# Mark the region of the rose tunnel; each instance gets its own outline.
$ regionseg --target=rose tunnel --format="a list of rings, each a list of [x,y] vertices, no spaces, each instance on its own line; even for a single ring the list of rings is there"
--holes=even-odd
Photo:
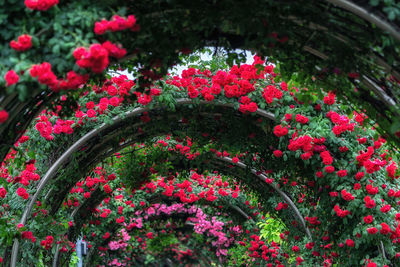
[[[93,221],[99,220],[98,204],[108,207],[103,200],[109,198],[113,186],[133,193],[142,184],[158,177],[170,177],[171,173],[184,173],[195,168],[199,171],[215,171],[244,186],[241,191],[256,197],[266,215],[280,219],[287,230],[280,236],[286,243],[273,257],[253,252],[259,248],[247,239],[235,241],[249,249],[244,253],[255,264],[263,262],[274,264],[335,264],[352,265],[371,261],[385,263],[396,262],[396,241],[398,237],[397,207],[396,164],[388,157],[392,149],[382,137],[375,137],[375,130],[363,126],[363,115],[356,113],[352,119],[342,114],[343,108],[335,101],[335,96],[331,91],[318,105],[305,105],[298,100],[284,82],[276,84],[268,66],[260,73],[255,66],[262,63],[257,58],[253,65],[236,66],[227,72],[219,71],[213,76],[211,72],[192,69],[183,72],[182,77],[170,78],[155,85],[149,96],[141,96],[135,103],[123,102],[112,103],[113,95],[123,92],[129,82],[124,76],[112,78],[103,92],[85,94],[80,98],[79,109],[70,119],[61,119],[53,112],[44,112],[36,120],[34,125],[19,142],[18,150],[9,154],[3,167],[5,173],[14,169],[6,169],[7,164],[24,169],[15,179],[9,172],[10,192],[15,184],[19,189],[4,196],[26,199],[25,206],[18,213],[11,207],[7,212],[21,215],[14,223],[20,225],[5,254],[13,267],[33,259],[24,257],[24,250],[35,251],[44,257],[47,263],[56,266],[70,261],[73,252],[70,241],[75,240],[82,231],[93,229]],[[227,192],[209,189],[211,198],[181,191],[177,196],[183,205],[195,204],[219,214],[241,215],[250,213],[229,202],[222,202],[222,210],[214,209],[213,196],[223,196]],[[124,226],[120,215],[110,218],[118,222],[110,231],[117,240]],[[33,229],[29,225],[50,225],[34,232],[41,240],[39,248],[32,242]],[[227,259],[222,256],[220,248],[214,248],[213,258],[225,264]],[[176,205],[173,198],[156,197],[158,204]],[[105,250],[100,258],[91,251],[91,257],[95,263],[112,256]],[[97,167],[104,171],[93,185],[93,179],[87,179]],[[207,84],[213,82],[209,92],[199,92],[194,86]],[[67,229],[51,230],[50,221],[62,226],[68,217]],[[128,160],[119,165],[121,172],[116,171],[115,155]],[[183,229],[193,229],[188,221],[190,214],[183,217]],[[103,239],[93,241],[94,246],[105,247]],[[195,258],[177,253],[180,260]],[[145,260],[130,251],[140,263]],[[142,209],[146,212],[153,207],[149,204]],[[109,265],[120,261],[108,258]],[[132,219],[133,210],[125,217]],[[80,197],[72,205],[70,199]],[[182,216],[170,216],[180,221]],[[141,146],[149,148],[143,153]],[[238,83],[240,87],[228,85]],[[97,234],[104,235],[104,229]],[[352,258],[347,255],[352,250]]]
[[[1,44],[0,115],[0,215],[0,262],[5,266],[73,266],[79,257],[75,242],[80,239],[90,247],[84,261],[86,266],[173,266],[177,265],[266,266],[398,266],[400,233],[398,150],[400,126],[398,103],[399,92],[400,8],[394,1],[227,1],[157,1],[151,2],[26,0],[19,3],[0,2],[0,16],[3,20],[0,35],[7,43]],[[167,74],[170,67],[180,62],[190,66],[178,76]],[[199,50],[215,46],[212,60],[199,60]],[[245,55],[236,48],[257,52],[253,64],[242,64]]]

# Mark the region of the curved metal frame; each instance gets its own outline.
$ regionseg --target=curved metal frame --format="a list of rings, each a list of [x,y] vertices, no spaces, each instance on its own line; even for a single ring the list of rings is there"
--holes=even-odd
[[[289,196],[274,185],[272,183],[267,185],[271,187],[286,201],[290,207],[294,212],[300,221],[303,228],[308,238],[312,241],[312,236],[309,229],[306,224],[304,219],[300,212]],[[240,162],[235,164],[230,157],[225,157],[221,158],[216,156],[215,158],[223,163],[227,163],[235,165],[243,169],[247,169],[247,167],[244,163]],[[249,219],[249,215],[247,215],[240,207],[233,205],[229,205],[234,209],[246,219]],[[252,174],[259,178],[264,184],[266,179],[265,175],[257,174],[257,171],[255,169],[251,169]],[[70,216],[74,217],[77,214],[79,210],[83,205],[83,204],[74,209]],[[59,255],[56,251],[53,261],[53,267],[56,267]],[[115,150],[111,150],[106,157],[107,157],[115,153]],[[249,220],[252,220],[251,216]],[[129,145],[129,143],[124,145]]]
[[[113,125],[117,123],[121,122],[127,119],[140,114],[144,112],[150,111],[150,108],[142,107],[138,107],[131,111],[125,113],[121,116],[117,116],[113,118],[111,124],[107,124],[103,123],[97,128],[92,130],[77,141],[65,151],[49,169],[40,181],[38,185],[35,193],[30,200],[26,207],[20,220],[20,223],[26,224],[27,219],[30,214],[35,202],[47,183],[55,176],[58,170],[62,165],[65,162],[69,159],[71,155],[75,152],[84,144],[93,138],[98,135],[103,131],[109,128]],[[19,245],[19,241],[16,237],[13,244],[10,267],[16,267],[17,260],[18,256]],[[200,101],[200,104],[204,105],[208,104],[210,105],[226,107],[232,108],[235,106],[232,104],[214,102]],[[275,118],[273,114],[261,109],[257,109],[256,114],[270,119],[275,121]],[[193,100],[185,98],[175,100],[177,105],[197,104]]]
[[[395,29],[388,23],[379,18],[375,15],[369,12],[363,8],[349,1],[345,0],[326,0],[326,1],[331,3],[344,9],[356,15],[373,24],[376,24],[376,26],[383,30],[388,32],[398,41],[400,41],[400,32]]]
[[[312,240],[312,237],[309,229],[306,224],[304,219],[294,203],[293,202],[286,194],[275,185],[273,184],[267,184],[269,185],[277,192],[282,196],[288,204],[293,210],[300,221],[308,237]],[[241,162],[233,163],[232,159],[228,157],[223,157],[222,160],[238,166],[243,169],[247,169],[248,168],[245,164]],[[265,175],[261,174],[257,174],[257,171],[254,169],[250,169],[251,172],[260,179],[265,182],[266,182],[267,177]]]

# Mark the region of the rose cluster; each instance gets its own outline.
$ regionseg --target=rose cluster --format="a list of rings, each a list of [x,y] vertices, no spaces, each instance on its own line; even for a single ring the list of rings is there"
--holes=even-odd
[[[138,31],[140,28],[138,24],[136,24],[136,19],[134,15],[130,15],[126,18],[116,15],[114,15],[110,21],[104,20],[104,19],[99,22],[96,22],[95,25],[94,30],[95,34],[100,35],[104,34],[108,31],[116,32],[117,31],[121,31],[126,29],[130,29],[133,31]]]

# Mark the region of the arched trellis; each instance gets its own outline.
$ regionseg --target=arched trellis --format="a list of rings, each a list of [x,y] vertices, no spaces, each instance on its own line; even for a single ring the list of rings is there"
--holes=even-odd
[[[166,219],[170,219],[174,222],[180,221],[184,221],[189,217],[191,217],[187,214],[184,214],[180,216],[176,214],[169,214],[171,215],[167,215],[159,216],[150,217],[148,220],[154,220],[154,222],[158,222]],[[179,229],[174,228],[174,231],[181,232],[187,232],[192,233],[193,229],[194,223],[193,223],[186,221],[183,226]],[[90,256],[94,254],[89,254],[87,258],[88,259],[86,263],[85,262],[85,266],[91,266],[91,260]],[[105,242],[101,245],[104,246],[108,241],[103,241]],[[117,233],[113,232],[110,236],[113,236]],[[206,249],[212,249],[207,245]],[[95,252],[92,249],[91,252]],[[56,266],[58,265],[54,265],[52,266]],[[205,245],[207,244],[202,244]]]
[[[228,200],[222,198],[221,202],[218,202],[218,206],[222,203],[229,206],[231,208],[224,210],[230,215],[236,214],[239,216],[245,221],[249,220],[253,221],[252,217],[247,214],[242,208],[236,205],[231,204]],[[146,197],[146,200],[150,206],[153,204],[159,203],[160,201],[164,203],[179,203],[185,204],[181,202],[178,199],[164,196],[160,195],[155,195],[155,197],[153,198],[147,199]],[[199,207],[206,206],[210,206],[215,207],[217,204],[214,204],[214,202],[195,202],[197,203],[192,203]],[[59,260],[58,258],[60,254],[59,253],[58,249],[57,248],[53,261],[53,267],[56,267]],[[71,217],[73,217],[78,213],[80,208],[86,205],[82,204],[73,211]],[[96,195],[101,194],[99,191],[95,191],[92,197],[96,197]],[[164,216],[169,217],[169,214]],[[112,236],[116,233],[112,233],[111,236]],[[170,215],[173,216],[173,214]]]
[[[224,203],[230,207],[231,208],[227,210],[229,214],[235,213],[242,217],[244,221],[245,220],[253,220],[243,209],[238,206],[234,205],[229,202],[222,200],[223,202]],[[167,202],[170,203],[182,203],[177,199],[164,196],[160,196],[156,195],[155,197],[150,199],[145,200],[149,201],[149,205],[155,204],[162,200],[163,203]],[[59,266],[59,255],[60,257],[59,249],[60,245],[58,244],[54,255],[53,262],[53,267]],[[83,206],[85,206],[85,202],[73,210],[71,214],[71,218],[72,218],[81,211]],[[212,202],[210,203],[206,202],[208,203],[197,203],[195,204],[200,206],[200,207],[204,205],[210,206],[214,206],[216,205]],[[100,193],[101,195],[101,192],[97,190],[96,189],[91,197],[97,198]],[[116,233],[112,234],[110,235],[112,236]]]
[[[384,5],[372,6],[366,1],[329,0],[325,1],[303,1],[294,3],[252,2],[255,6],[270,7],[273,11],[286,10],[285,14],[279,16],[280,23],[273,25],[279,30],[286,27],[292,29],[293,33],[291,44],[298,49],[288,49],[284,46],[276,45],[274,56],[278,56],[278,60],[283,61],[279,56],[279,52],[305,51],[312,66],[309,70],[321,64],[327,59],[341,58],[342,54],[346,54],[346,48],[351,48],[352,55],[358,54],[357,45],[362,45],[364,39],[362,33],[369,33],[365,39],[378,41],[379,37],[386,37],[386,32],[398,42],[400,38],[400,30],[396,22],[399,20],[391,20],[384,12]],[[250,47],[247,43],[249,39],[260,46],[266,46],[264,40],[271,29],[257,28],[245,30],[239,28],[239,34],[232,31],[225,32],[219,25],[223,25],[220,20],[215,20],[217,26],[209,24],[205,31],[197,31],[189,28],[179,32],[181,38],[175,38],[177,33],[168,38],[171,45],[162,47],[173,59],[166,60],[165,64],[173,64],[177,59],[177,50],[187,45],[184,40],[197,35],[196,46],[213,45],[226,45],[219,42],[224,39],[228,41],[233,48],[240,47],[254,50],[257,46]],[[4,158],[8,150],[26,128],[30,121],[34,118],[34,114],[18,114],[17,111],[32,109],[43,100],[36,100],[31,103],[11,104],[18,102],[18,94],[14,93],[7,96],[2,94],[0,98],[1,107],[9,109],[11,115],[6,127],[0,127],[1,141],[5,140],[0,149],[0,158]],[[159,16],[170,20],[177,16],[182,15],[183,10],[190,10],[193,17],[202,13],[196,9],[198,2],[191,5],[165,5],[166,10],[160,11],[155,11],[153,5],[144,6],[139,3],[134,3],[140,6],[137,11],[138,17],[152,29],[152,22],[157,25],[156,31],[161,37],[171,33],[159,25]],[[363,76],[363,82],[367,93],[374,92],[375,97],[364,99],[375,106],[380,111],[380,115],[385,116],[384,111],[378,107],[383,103],[387,112],[398,100],[395,96],[380,89],[380,81],[374,78],[374,71]],[[398,65],[388,61],[371,48],[369,52],[375,63],[399,79]],[[140,57],[149,58],[153,61],[162,53],[158,46],[153,47],[151,42],[145,44],[134,52],[140,51]],[[36,87],[30,95],[34,98],[43,92]],[[213,4],[207,3],[206,7],[217,11],[225,9],[213,8]],[[271,13],[262,14],[256,13],[255,18],[265,17]],[[313,39],[316,34],[321,34],[324,38],[319,38],[316,43]],[[393,50],[394,62],[398,62],[398,53]],[[132,60],[132,54],[125,58],[120,62]],[[23,121],[18,132],[12,130]],[[301,69],[304,62],[295,62],[297,66]],[[326,51],[321,51],[320,42],[325,45]],[[47,104],[54,100],[54,96],[45,101]],[[254,21],[247,21],[250,27],[254,25]],[[244,15],[236,19],[248,19]],[[376,25],[379,32],[371,25]],[[125,38],[127,43],[132,39]],[[30,62],[41,62],[36,59]],[[263,34],[255,34],[257,30]],[[274,17],[279,13],[273,13]],[[213,16],[217,18],[225,16]],[[9,24],[13,25],[14,20]],[[359,66],[355,64],[355,69]],[[332,66],[341,66],[337,64]]]
[[[92,148],[89,148],[89,151],[92,151],[89,153],[93,153],[92,154],[97,152],[102,150],[98,150],[98,151],[91,149],[96,146],[96,145],[91,144],[91,146]],[[111,128],[112,128],[112,127],[111,126]],[[106,135],[105,134],[105,136],[106,136]]]
[[[213,159],[215,161],[215,165],[212,163],[210,169],[214,170],[218,170],[220,173],[229,175],[233,178],[241,177],[234,171],[228,171],[232,165],[232,164],[244,170],[248,170],[248,168],[243,162],[233,163],[232,159],[228,157],[218,158],[220,157],[213,157],[209,159]],[[312,237],[310,231],[307,226],[302,215],[294,203],[293,204],[292,198],[273,184],[268,184],[276,193],[280,195],[283,200],[288,203],[288,204],[294,213],[297,219],[299,220],[304,231],[310,240],[312,240]],[[71,215],[73,217],[78,214],[83,214],[88,212],[81,207],[87,207],[90,206],[86,204],[86,201],[90,203],[91,199],[99,199],[97,195],[102,194],[98,187],[88,200],[87,200],[74,210]],[[266,184],[266,178],[267,178],[264,174],[260,173],[254,169],[249,169],[253,176],[258,178],[263,183],[257,183],[257,186],[262,186]],[[234,209],[246,218],[248,217],[241,209],[235,206],[231,206]]]
[[[210,165],[211,169],[216,170],[223,174],[236,178],[241,177],[236,170],[240,168],[244,170],[248,170],[248,167],[244,164],[240,162],[236,165],[235,164],[231,165],[232,159],[228,157],[221,158],[212,156],[209,159],[211,160]],[[275,186],[271,185],[272,189],[280,195],[284,200],[288,202],[294,213],[301,223],[305,232],[310,239],[312,239],[309,231],[305,224],[304,220],[293,202],[289,196],[281,190]],[[80,213],[79,217],[81,217],[88,212],[80,207],[91,207],[96,204],[91,199],[98,199],[97,195],[101,194],[104,195],[101,190],[98,188],[91,196],[88,200],[73,211],[73,215]],[[257,177],[260,182],[256,183],[252,183],[252,187],[256,190],[264,187],[266,183],[265,182],[265,175],[261,174],[254,169],[249,169],[249,171],[253,176]],[[99,163],[100,159],[106,158],[112,155],[116,152],[129,145],[137,141],[132,141],[130,142],[126,142],[116,147],[109,147],[112,149],[105,154],[101,154],[98,161],[96,161],[93,165]],[[64,196],[64,194],[56,193],[59,195]],[[70,190],[66,190],[67,193]],[[97,204],[100,202],[97,200]]]
[[[22,223],[26,223],[27,219],[34,204],[45,185],[53,178],[59,168],[68,160],[70,156],[92,138],[111,127],[111,125],[107,124],[103,124],[98,128],[91,131],[82,137],[67,150],[49,169],[44,177],[40,180],[37,191],[33,196],[24,212],[22,217],[20,221]],[[123,118],[117,117],[113,119],[114,125],[121,122],[125,119],[136,116],[141,113],[147,111],[151,111],[147,108],[137,108],[132,111],[127,113]],[[12,257],[12,266],[15,266],[17,258],[19,244],[17,239],[14,241]],[[266,118],[273,119],[274,117],[273,115],[263,110],[258,109],[256,113],[258,115]],[[193,103],[192,100],[186,99],[178,99],[176,102],[177,106],[189,104]],[[224,107],[232,108],[234,106],[231,104],[226,104],[210,103],[214,105],[220,105]],[[209,103],[204,101],[204,102],[199,103],[203,105]],[[304,220],[301,220],[303,226],[304,224]],[[264,179],[266,178],[262,177]]]

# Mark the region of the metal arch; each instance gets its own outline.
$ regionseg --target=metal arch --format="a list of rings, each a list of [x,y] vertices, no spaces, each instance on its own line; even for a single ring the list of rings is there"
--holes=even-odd
[[[239,207],[235,205],[229,203],[227,204],[242,216],[244,217],[244,219],[253,221],[253,219],[244,211]],[[59,247],[59,243],[57,246],[57,249],[54,255],[52,267],[56,267],[58,266],[59,256],[60,254],[58,249]],[[72,211],[71,216],[72,217],[74,217],[77,212],[83,205],[79,205],[77,208]],[[194,226],[192,223],[187,221],[185,224],[189,225]],[[165,214],[168,216],[171,216],[167,214]],[[156,217],[155,215],[154,217]],[[149,218],[151,218],[150,216]],[[171,215],[172,217],[172,214]]]
[[[345,0],[325,0],[328,2],[332,4],[340,7],[364,19],[369,22],[377,25],[381,30],[389,32],[397,41],[400,41],[400,32],[398,31],[385,21],[381,19],[375,15],[369,12],[363,8],[349,1]]]
[[[284,198],[284,199],[289,205],[296,215],[300,221],[303,228],[306,233],[307,237],[311,239],[312,241],[312,237],[309,229],[306,224],[304,219],[299,211],[296,206],[287,194],[286,194],[273,184],[267,184],[270,186]],[[247,167],[244,163],[240,162],[236,163],[237,164],[233,163],[232,159],[228,157],[224,157],[222,158],[216,157],[216,159],[226,163],[230,163],[239,166],[240,168],[247,169]],[[229,205],[234,209],[246,219],[248,219],[252,220],[240,207],[233,205]],[[259,174],[257,174],[257,170],[251,169],[252,174],[256,176],[261,179],[264,183],[266,178],[265,175]],[[71,215],[72,217],[76,214],[83,205],[81,205],[72,211]],[[114,153],[114,150],[109,152],[110,155]],[[53,263],[58,261],[56,260],[58,259],[53,259]],[[53,267],[56,267],[56,265],[53,265]],[[56,255],[58,258],[58,254],[56,254]]]
[[[308,237],[312,240],[312,237],[309,228],[307,227],[304,219],[300,212],[289,196],[273,184],[267,184],[270,186],[285,200],[294,212],[300,221]],[[265,182],[267,177],[265,175],[261,174],[257,174],[257,172],[255,169],[251,169],[252,174],[258,177],[261,181]],[[234,164],[231,158],[227,157],[222,158],[216,157],[216,159],[225,162],[229,163]],[[238,162],[236,165],[243,169],[247,169],[247,166],[241,162]],[[114,149],[105,154],[105,157],[111,156],[116,150]],[[127,146],[131,144],[136,141],[132,141],[132,142],[125,143],[124,142],[123,147]],[[77,213],[79,208],[76,208],[78,209],[74,210],[74,215]],[[119,150],[122,147],[118,147]]]
[[[58,170],[62,165],[62,164],[68,160],[71,155],[75,152],[84,144],[103,131],[107,129],[116,123],[121,122],[128,118],[135,116],[144,112],[150,111],[150,108],[142,107],[138,107],[131,111],[126,112],[121,116],[117,116],[112,119],[112,124],[107,124],[103,123],[97,128],[92,130],[88,133],[82,137],[66,150],[49,169],[44,176],[40,181],[38,185],[35,193],[30,200],[24,211],[20,221],[20,223],[25,224],[27,220],[27,218],[30,214],[35,202],[47,183],[55,176]],[[13,244],[10,267],[16,267],[17,259],[18,258],[19,242],[16,237]],[[210,105],[228,107],[233,109],[234,105],[230,103],[222,103],[214,102],[200,101],[200,104],[204,105],[208,104]],[[260,116],[275,120],[275,116],[273,114],[261,109],[257,109],[255,113]],[[195,104],[193,100],[186,98],[176,99],[176,105]]]
[[[274,185],[272,184],[267,184],[270,186],[277,192],[281,195],[281,196],[289,205],[296,215],[300,221],[303,228],[308,237],[312,240],[312,237],[310,231],[305,222],[300,212],[292,201],[290,197]],[[215,160],[216,159],[224,163],[230,163],[236,165],[241,168],[247,169],[247,166],[241,162],[239,162],[236,164],[233,163],[231,158],[227,157],[221,158],[216,156]],[[248,219],[249,217],[241,208],[233,205],[230,206],[244,217],[244,218]],[[257,170],[251,169],[252,174],[260,178],[261,181],[265,182],[266,177],[261,174],[257,174]],[[108,157],[112,155],[116,151],[121,149],[121,147],[117,148],[107,152],[103,157]],[[74,209],[70,216],[74,217],[79,210],[84,204],[81,205]],[[136,141],[133,141],[122,144],[123,147],[127,146],[131,144]],[[53,259],[53,264],[57,263],[57,258]],[[54,255],[58,258],[58,253]],[[57,267],[54,264],[53,267]]]
[[[294,203],[293,202],[286,194],[275,185],[273,184],[269,184],[272,188],[282,196],[295,213],[300,221],[308,237],[312,240],[312,236],[306,224],[304,219]],[[233,163],[232,159],[228,157],[224,157],[220,159],[238,166],[243,169],[247,169],[247,165],[241,162]],[[254,169],[250,169],[252,173],[260,179],[265,182],[267,178],[265,175],[261,174],[257,174],[257,171]]]

